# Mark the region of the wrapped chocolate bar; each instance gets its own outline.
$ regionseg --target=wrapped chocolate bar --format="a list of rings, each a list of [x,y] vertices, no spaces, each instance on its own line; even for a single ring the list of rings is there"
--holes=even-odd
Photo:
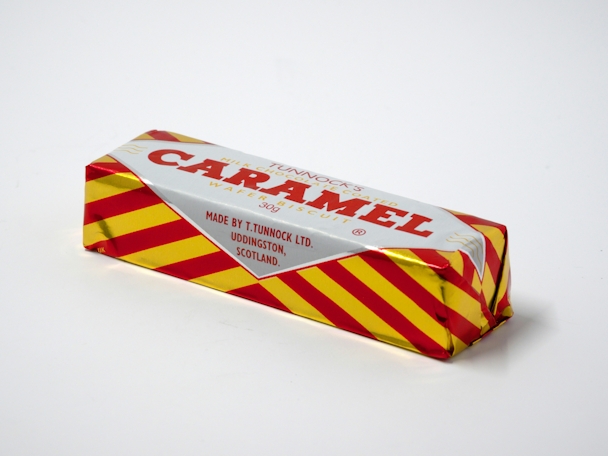
[[[500,224],[404,198],[322,174],[243,153],[178,134],[155,130],[144,134],[88,165],[86,172],[84,247],[98,252],[340,328],[436,358],[452,357],[506,321],[512,314],[509,298],[510,278],[506,228]]]

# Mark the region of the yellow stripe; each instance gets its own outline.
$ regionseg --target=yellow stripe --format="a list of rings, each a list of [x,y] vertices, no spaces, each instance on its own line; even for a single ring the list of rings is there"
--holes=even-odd
[[[473,224],[472,227],[481,232],[489,239],[495,250],[499,258],[501,258],[503,254],[505,243],[504,234],[497,228],[492,226]]]
[[[487,304],[491,306],[491,300],[494,295],[496,288],[489,266],[486,262],[485,267],[485,271],[482,283],[482,292]]]
[[[387,249],[382,251],[394,261],[397,264],[417,265],[426,268],[428,267],[427,263],[422,260],[417,256],[409,249]],[[446,266],[450,263],[446,260],[445,264]]]
[[[218,251],[218,248],[204,237],[200,235],[144,250],[120,257],[120,259],[142,266],[153,269],[179,262],[206,255]]]
[[[467,293],[451,283],[446,281],[444,284],[445,299],[446,305],[471,322],[475,326],[478,328],[482,328],[485,323],[482,322],[482,318],[484,319],[481,309],[481,304]]]
[[[407,318],[408,320],[441,346],[447,349],[449,345],[448,340],[447,329],[444,327],[416,304],[413,300],[403,293],[390,282],[358,256],[340,260],[339,263],[345,268],[367,286],[375,292],[399,312]]]
[[[167,206],[163,202],[156,205],[112,217],[88,224],[83,227],[83,233],[84,245],[87,246],[100,241],[131,233],[173,221],[178,220],[180,217]]]
[[[105,155],[92,162],[92,164],[95,163],[116,163],[116,160],[112,158],[112,157],[108,155]]]
[[[258,283],[257,279],[243,268],[239,266],[226,270],[202,276],[190,280],[193,282],[213,288],[225,292],[253,284]]]
[[[333,326],[333,323],[326,319],[324,315],[320,313],[317,309],[310,304],[281,280],[276,277],[271,278],[260,281],[260,285],[261,285],[276,298],[286,306],[292,313],[318,321]]]
[[[513,314],[513,312],[511,306],[507,306],[501,313],[502,316],[507,317],[507,318],[512,316]]]
[[[176,133],[172,132],[167,132],[170,134],[180,141],[180,142],[191,143],[198,143],[207,144],[206,142],[201,140],[190,137]]]
[[[454,335],[452,335],[453,346],[453,350],[452,355],[453,356],[459,353],[468,347],[468,345],[464,343],[461,339]]]
[[[477,270],[475,269],[473,273],[473,278],[471,284],[471,285],[476,292],[480,293],[482,289],[482,284],[479,278],[479,276]],[[485,274],[486,276],[489,274]],[[488,270],[485,271],[488,272]]]
[[[459,251],[454,252],[442,251],[437,251],[438,255],[439,254],[448,260],[451,266],[458,274],[462,276],[464,271],[464,263],[462,255]]]
[[[338,305],[356,320],[379,340],[395,345],[407,348],[411,350],[418,351],[412,344],[366,306],[346,290],[324,273],[317,266],[298,272],[303,278]]]
[[[495,312],[497,304],[503,299],[508,290],[508,283],[509,279],[510,265],[509,253],[507,250],[505,257],[503,272],[499,280],[498,290],[496,294],[496,299],[492,306],[491,311]]]
[[[85,203],[89,203],[109,197],[121,194],[131,190],[143,187],[143,185],[139,179],[131,172],[123,172],[110,175],[97,179],[86,182],[85,187]]]
[[[154,138],[146,133],[142,134],[137,137],[132,140],[154,140]]]

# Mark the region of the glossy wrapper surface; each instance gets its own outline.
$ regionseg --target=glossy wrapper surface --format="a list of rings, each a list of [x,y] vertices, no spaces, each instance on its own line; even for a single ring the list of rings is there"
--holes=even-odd
[[[450,358],[506,321],[513,313],[509,302],[510,274],[506,227],[477,217],[446,210],[224,148],[178,134],[152,130],[86,166],[85,209],[83,239],[87,249],[184,279],[439,359]]]

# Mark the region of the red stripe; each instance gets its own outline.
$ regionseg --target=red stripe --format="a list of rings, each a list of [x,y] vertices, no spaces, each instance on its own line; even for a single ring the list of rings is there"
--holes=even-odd
[[[458,219],[469,225],[474,225],[472,224],[480,225],[484,225],[491,226],[497,228],[504,234],[506,230],[506,228],[504,225],[473,216],[469,215],[460,215],[454,214]]]
[[[104,248],[107,255],[114,256],[123,256],[143,250],[188,238],[202,234],[186,221],[182,219],[171,222],[110,239],[105,241],[101,241],[85,247],[91,250],[100,248]]]
[[[280,279],[284,282],[310,304],[314,307],[331,322],[337,327],[374,339],[376,339],[373,335],[349,314],[340,307],[334,302],[310,284],[296,272],[287,272],[279,275]]]
[[[254,284],[229,291],[228,293],[254,301],[266,305],[291,313],[291,311],[282,303],[277,299],[262,286],[259,284]]]
[[[411,249],[412,252],[433,269],[437,274],[466,292],[477,301],[481,295],[471,286],[476,268],[468,255],[458,250],[463,260],[463,272],[462,276],[450,265],[445,258],[432,249]],[[446,261],[443,266],[441,262],[442,259]]]
[[[152,137],[156,140],[160,140],[176,142],[182,142],[167,132],[165,131],[151,130],[153,131],[148,131],[147,134]]]
[[[186,280],[190,280],[195,278],[229,269],[239,265],[231,256],[222,251],[218,251],[210,254],[176,263],[161,267],[156,269],[157,271],[172,275]]]
[[[89,203],[85,205],[84,224],[87,224],[147,207],[164,202],[158,196],[147,187],[142,187],[133,190]]]
[[[442,270],[451,267],[449,260],[441,255],[435,250],[431,249],[410,249],[413,253],[422,259],[430,267],[435,270]],[[420,254],[424,254],[424,258],[421,257]]]
[[[357,298],[379,317],[408,340],[421,352],[426,355],[444,359],[450,356],[446,350],[411,322],[391,305],[347,270],[338,261],[333,261],[317,266],[326,274]]]
[[[360,255],[366,262],[382,275],[426,312],[443,326],[447,325],[451,332],[464,342],[468,343],[479,337],[480,330],[468,320],[458,313],[447,306],[436,298],[422,286],[414,280],[385,255],[379,252],[369,251]],[[462,280],[458,274],[451,268],[438,270],[442,271],[450,270],[453,277]],[[430,250],[424,252],[430,252],[442,258],[439,254]],[[414,253],[419,256],[421,250],[417,249]],[[436,315],[439,311],[440,315]]]
[[[457,337],[463,342],[468,345],[480,337],[480,328],[478,328],[460,314],[452,309],[446,306],[448,317],[447,327],[452,334]]]
[[[100,178],[117,173],[122,172],[130,172],[132,171],[122,164],[118,162],[114,163],[95,163],[91,164],[86,167],[86,181],[94,180]]]

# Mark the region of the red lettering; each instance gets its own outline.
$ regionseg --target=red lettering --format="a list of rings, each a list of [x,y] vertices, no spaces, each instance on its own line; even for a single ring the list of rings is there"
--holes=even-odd
[[[271,188],[265,189],[260,189],[260,191],[269,194],[273,195],[277,195],[282,192],[288,193],[285,199],[299,203],[304,203],[304,191],[311,186],[306,184],[290,180],[286,180],[286,182],[280,185]]]
[[[165,155],[177,155],[181,159],[185,161],[190,160],[194,156],[179,150],[167,149],[163,149],[157,151],[151,152],[148,156],[149,160],[155,163],[160,165],[173,166],[179,166],[179,163],[172,161],[165,161],[164,159]]]
[[[224,167],[229,165],[228,163],[224,163],[209,159],[203,160],[203,162],[184,167],[182,166],[178,167],[177,169],[188,172],[193,173],[197,171],[203,171],[202,175],[210,178],[217,179],[221,179],[222,177],[221,173]]]
[[[424,237],[427,237],[432,234],[432,231],[424,230],[426,231],[417,231],[416,229],[423,223],[432,222],[432,219],[416,214],[412,214],[410,221],[403,225],[395,228],[397,230],[403,231],[409,233]]]
[[[408,212],[380,204],[375,204],[375,206],[368,214],[358,217],[360,219],[376,224],[387,227],[392,227],[395,223],[387,220],[393,214],[402,217],[408,214]]]
[[[236,174],[228,178],[225,178],[224,181],[236,185],[243,185],[244,187],[256,190],[259,188],[256,184],[264,182],[270,179],[269,175],[265,173],[252,171],[247,168],[241,168]]]
[[[356,215],[356,211],[365,205],[370,204],[370,202],[359,198],[354,198],[340,202],[340,195],[336,193],[327,190],[323,190],[321,195],[317,199],[304,203],[307,205],[318,209],[322,209],[325,207],[328,212],[334,211],[338,214],[354,217]]]

